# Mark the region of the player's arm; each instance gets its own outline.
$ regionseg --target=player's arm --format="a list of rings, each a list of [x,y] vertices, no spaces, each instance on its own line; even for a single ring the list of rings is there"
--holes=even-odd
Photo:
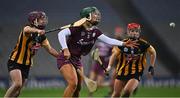
[[[25,26],[23,30],[23,33],[24,31],[26,35],[30,35],[32,33],[37,33],[41,35],[45,34],[45,30],[41,30],[33,27],[27,26]]]
[[[116,58],[120,53],[120,51],[118,47],[116,46],[114,46],[112,50],[112,55],[110,56],[108,66],[106,70],[109,71],[110,71],[110,70],[113,65]]]
[[[67,29],[64,29],[58,33],[58,39],[63,51],[64,55],[66,59],[69,59],[71,55],[68,48],[66,40],[66,36],[72,35],[71,34],[71,32],[69,28],[65,28]]]
[[[150,55],[150,64],[151,64],[148,70],[148,72],[152,75],[154,75],[154,69],[156,57],[156,51],[153,46],[149,45],[151,46],[147,49],[147,51]]]
[[[42,45],[46,50],[48,53],[55,57],[59,57],[58,56],[59,53],[53,48],[52,48],[48,40],[46,38],[42,43]]]
[[[122,46],[132,47],[136,47],[138,44],[137,45],[136,41],[133,41],[129,40],[125,42],[114,39],[107,36],[103,34],[102,34],[97,38],[100,40],[106,43],[111,45]]]

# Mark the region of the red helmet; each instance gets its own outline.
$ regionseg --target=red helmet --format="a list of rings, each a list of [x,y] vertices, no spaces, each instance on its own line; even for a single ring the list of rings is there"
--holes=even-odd
[[[28,16],[28,21],[30,24],[31,25],[32,25],[40,29],[44,29],[47,24],[48,20],[47,16],[46,16],[45,12],[39,11],[33,11],[29,13]],[[39,24],[38,21],[40,19],[45,19],[42,21],[45,21],[41,24]]]
[[[139,39],[141,30],[140,24],[134,23],[129,23],[127,27],[127,33],[129,38],[133,40]],[[132,34],[132,32],[133,32],[133,33]],[[135,32],[137,33],[134,33]]]
[[[134,23],[129,23],[127,27],[127,29],[140,29],[141,28],[140,24]]]

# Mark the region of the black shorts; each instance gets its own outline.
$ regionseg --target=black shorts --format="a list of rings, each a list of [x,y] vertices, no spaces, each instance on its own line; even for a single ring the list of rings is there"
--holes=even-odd
[[[134,74],[125,76],[121,75],[122,76],[118,75],[117,74],[116,79],[120,80],[127,81],[131,79],[135,79],[139,81],[140,81],[141,77],[142,77],[142,73],[137,73],[139,74]]]
[[[11,60],[8,60],[7,67],[8,65],[8,70],[9,72],[15,69],[17,69],[21,70],[21,74],[23,79],[27,79],[29,74],[30,66],[22,64],[19,64]]]

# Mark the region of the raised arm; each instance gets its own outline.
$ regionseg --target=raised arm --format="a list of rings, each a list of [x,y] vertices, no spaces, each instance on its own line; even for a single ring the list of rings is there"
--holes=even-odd
[[[29,35],[31,33],[37,33],[41,35],[45,34],[45,30],[41,30],[33,27],[27,26],[25,28],[24,26],[23,33],[24,31],[26,35]]]
[[[111,45],[122,46],[132,47],[136,47],[137,45],[136,41],[133,41],[129,40],[125,42],[120,41],[109,37],[103,34],[102,34],[97,38],[100,40],[106,43]]]
[[[109,37],[103,34],[102,34],[97,38],[100,40],[108,44],[113,45],[122,46],[123,44],[123,42]]]

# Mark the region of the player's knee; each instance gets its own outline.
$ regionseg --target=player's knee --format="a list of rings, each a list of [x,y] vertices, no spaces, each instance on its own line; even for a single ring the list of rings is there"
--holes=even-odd
[[[75,81],[70,81],[72,82],[68,82],[68,86],[72,87],[70,88],[73,89],[75,90],[77,87],[77,82]]]
[[[21,89],[23,85],[22,84],[21,82],[14,82],[13,84],[14,88],[19,90],[20,89]]]

